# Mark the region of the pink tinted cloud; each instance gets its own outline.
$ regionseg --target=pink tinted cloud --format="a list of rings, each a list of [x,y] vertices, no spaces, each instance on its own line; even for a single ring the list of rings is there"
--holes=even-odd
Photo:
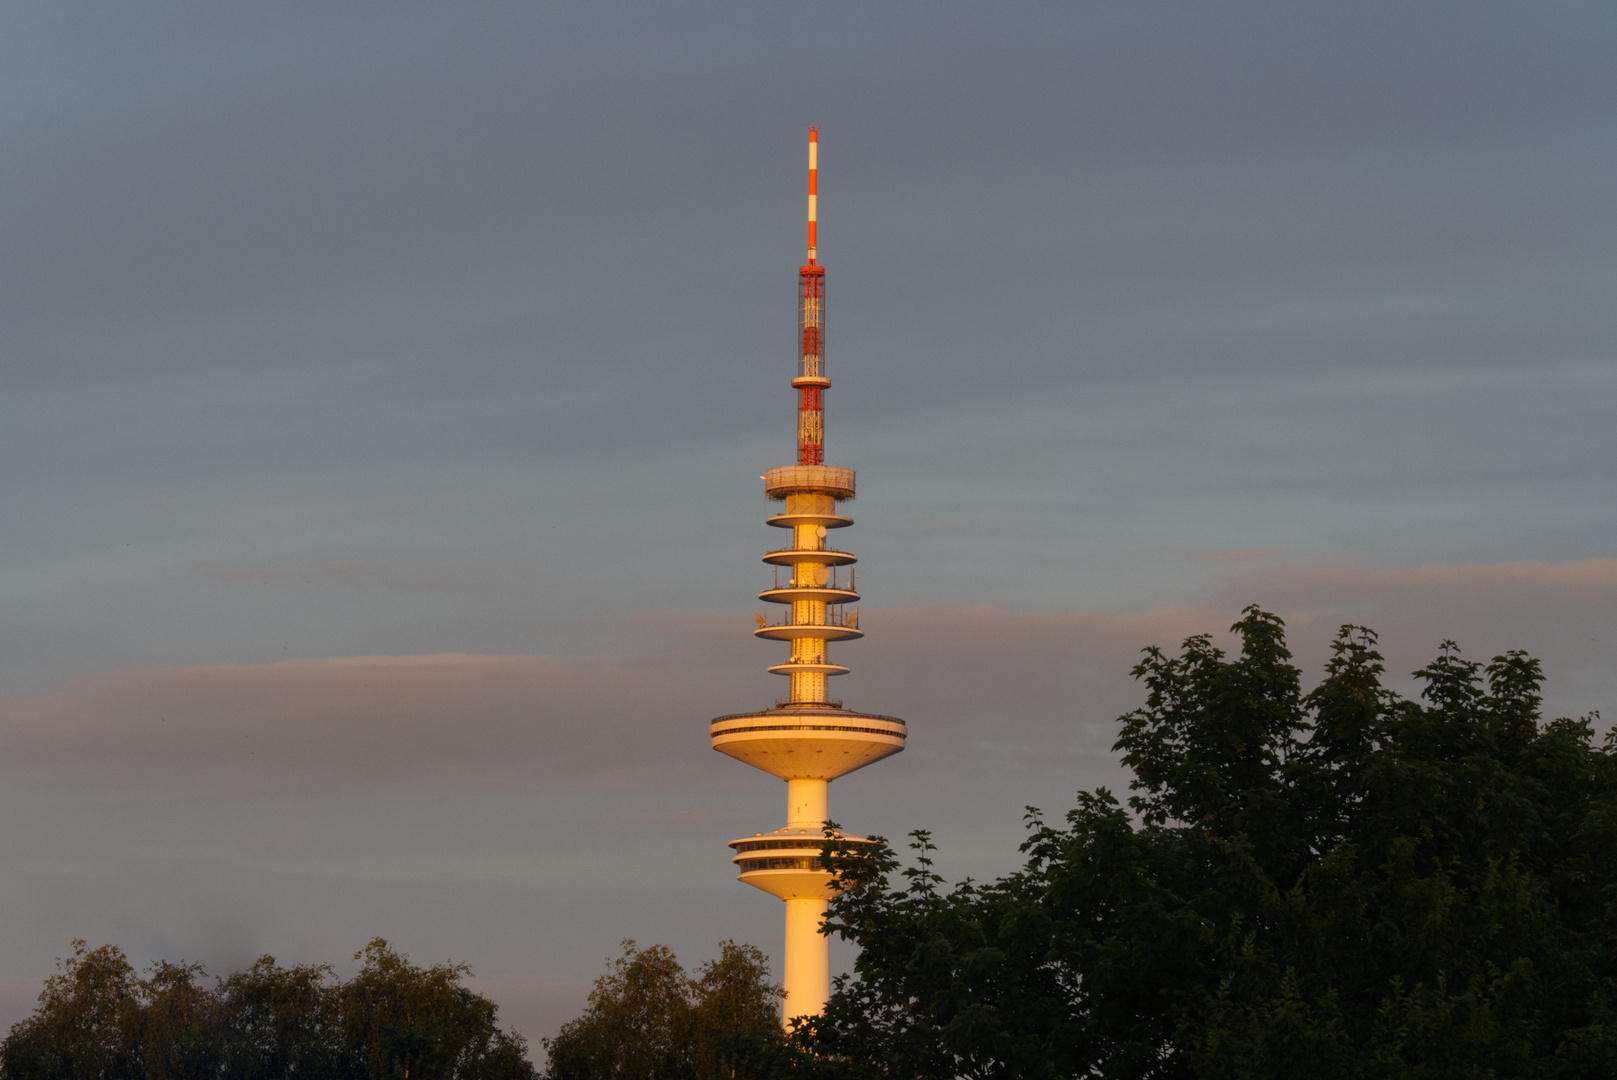
[[[759,673],[777,650],[748,641],[749,615],[665,610],[578,627],[578,640],[596,655],[366,657],[101,673],[39,696],[0,701],[0,764],[43,782],[104,782],[110,776],[146,782],[251,776],[269,784],[336,775],[349,784],[395,783],[401,776],[441,785],[685,787],[743,782],[744,773],[717,767],[702,735],[711,716],[761,706],[783,685]],[[1257,602],[1285,616],[1305,676],[1316,679],[1338,624],[1354,621],[1379,629],[1393,679],[1431,660],[1441,639],[1454,637],[1474,659],[1520,646],[1543,659],[1550,678],[1546,704],[1552,715],[1612,707],[1617,690],[1617,559],[1558,564],[1528,562],[1383,571],[1337,566],[1287,566],[1231,574],[1213,604],[1132,612],[1019,612],[990,607],[870,608],[864,614],[865,641],[837,649],[853,670],[836,688],[850,708],[899,715],[912,722],[907,767],[954,774],[989,762],[1010,771],[1109,770],[1117,716],[1139,705],[1143,694],[1129,673],[1146,645],[1174,648],[1188,635],[1210,632],[1223,644],[1244,603]]]
[[[1283,566],[1232,576],[1218,592],[1221,608],[1254,601],[1288,615],[1300,656],[1316,667],[1324,656],[1320,646],[1342,622],[1367,625],[1379,631],[1391,673],[1405,673],[1431,659],[1442,639],[1454,639],[1470,659],[1484,660],[1510,649],[1522,649],[1544,661],[1547,676],[1546,705],[1552,712],[1576,714],[1599,708],[1610,718],[1617,701],[1617,559],[1591,559],[1560,564],[1526,560],[1491,564],[1432,564],[1408,569],[1386,570],[1347,566]]]
[[[471,773],[491,783],[562,785],[623,783],[660,765],[678,770],[691,719],[707,712],[700,678],[680,678],[667,657],[603,658],[588,657],[438,655],[289,661],[262,665],[237,664],[181,669],[111,671],[74,682],[46,695],[0,701],[0,747],[9,764],[58,775],[80,769],[86,776],[112,769],[125,776],[179,769],[226,775],[243,770],[262,773],[338,773],[358,783],[432,772],[445,782]]]
[[[1510,599],[1610,605],[1617,597],[1617,559],[1596,558],[1561,564],[1532,560],[1487,564],[1429,564],[1410,569],[1380,570],[1349,566],[1291,567],[1268,572],[1259,580],[1280,588],[1292,602],[1325,603],[1370,595],[1381,597],[1412,592],[1489,605]],[[1226,586],[1225,593],[1258,583],[1249,578],[1237,578]]]
[[[853,698],[853,683],[871,688],[860,693],[861,707],[894,710],[931,730],[944,729],[954,739],[986,749],[997,746],[1060,747],[1086,753],[1110,745],[1114,718],[1138,704],[1139,692],[1130,674],[1144,647],[1155,644],[1171,648],[1193,633],[1223,633],[1232,620],[1227,612],[1208,607],[1165,607],[1142,612],[1017,612],[990,606],[955,608],[941,607],[873,611],[861,622],[871,636],[855,650],[843,650],[854,670],[846,696]]]
[[[712,716],[765,705],[785,684],[760,673],[777,650],[748,640],[751,618],[732,613],[656,611],[588,629],[597,644],[616,636],[641,648],[615,656],[385,656],[104,672],[38,696],[0,701],[0,763],[42,782],[154,781],[288,783],[310,776],[363,785],[430,778],[430,783],[531,786],[680,786],[741,782],[737,772],[716,767],[703,735]],[[857,673],[843,690],[851,708],[899,713],[915,721],[926,757],[943,767],[988,748],[1008,759],[1059,751],[1103,753],[1111,742],[1105,723],[1129,705],[1129,670],[1141,646],[1228,623],[1217,611],[1169,609],[1145,613],[1031,613],[942,607],[881,612],[867,618],[873,644],[843,651]]]

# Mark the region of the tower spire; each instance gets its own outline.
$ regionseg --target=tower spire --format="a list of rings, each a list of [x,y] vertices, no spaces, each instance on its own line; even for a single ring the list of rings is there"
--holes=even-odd
[[[806,264],[799,269],[798,370],[792,385],[798,389],[798,464],[803,465],[822,465],[824,450],[824,426],[823,393],[831,384],[824,367],[825,272],[817,262],[817,128],[809,127],[808,243]]]
[[[765,497],[785,504],[766,524],[789,531],[789,546],[767,552],[762,561],[774,567],[775,583],[758,598],[787,609],[778,623],[760,613],[755,637],[789,643],[788,660],[767,669],[790,679],[789,695],[767,710],[722,716],[709,723],[712,748],[787,781],[787,822],[784,828],[730,842],[740,879],[786,901],[784,973],[784,1019],[820,1014],[829,995],[829,941],[818,932],[834,885],[822,861],[828,782],[903,749],[908,729],[902,719],[850,711],[827,695],[827,679],[849,671],[828,658],[829,642],[861,638],[857,610],[847,610],[860,599],[852,570],[855,555],[827,545],[828,531],[854,524],[839,512],[838,502],[855,499],[855,471],[823,464],[823,392],[831,385],[824,369],[824,270],[817,262],[817,129],[810,128],[808,263],[799,270],[798,365],[791,383],[798,392],[798,464],[770,469],[763,475]],[[838,833],[844,843],[869,844],[863,837]]]
[[[817,127],[809,126],[809,159],[807,221],[807,263],[813,265],[817,258]]]

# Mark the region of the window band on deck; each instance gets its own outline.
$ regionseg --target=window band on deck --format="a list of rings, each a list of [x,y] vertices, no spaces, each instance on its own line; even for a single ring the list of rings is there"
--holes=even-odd
[[[762,725],[756,726],[727,728],[711,732],[714,737],[735,733],[767,731],[821,731],[846,732],[903,737],[905,733],[888,729],[846,726],[814,725]],[[820,705],[820,702],[802,702],[796,704],[811,705]]]

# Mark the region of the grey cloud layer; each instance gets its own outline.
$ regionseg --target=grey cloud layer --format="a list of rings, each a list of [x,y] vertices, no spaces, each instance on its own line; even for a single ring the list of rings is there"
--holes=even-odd
[[[701,724],[714,714],[767,705],[766,646],[748,642],[745,616],[664,610],[595,627],[593,633],[642,645],[617,655],[363,657],[104,673],[38,696],[0,701],[0,757],[14,773],[56,783],[107,783],[108,768],[132,784],[234,782],[237,770],[293,781],[308,771],[342,777],[346,784],[386,785],[432,772],[439,782],[494,788],[697,789],[735,779],[704,750]],[[865,619],[872,640],[840,650],[857,673],[843,680],[852,706],[915,718],[917,736],[909,770],[961,779],[991,754],[1019,769],[1077,776],[1103,766],[1118,716],[1138,703],[1140,692],[1127,674],[1147,644],[1171,648],[1193,633],[1222,635],[1244,602],[1260,602],[1289,616],[1300,661],[1315,678],[1337,625],[1352,621],[1381,631],[1395,680],[1430,659],[1441,639],[1454,636],[1475,659],[1518,647],[1543,657],[1554,680],[1550,707],[1573,713],[1601,708],[1600,696],[1617,692],[1611,646],[1617,631],[1617,559],[1565,564],[1436,565],[1396,572],[1276,563],[1265,570],[1235,569],[1214,603],[1139,612],[1017,612],[991,606],[879,609]]]

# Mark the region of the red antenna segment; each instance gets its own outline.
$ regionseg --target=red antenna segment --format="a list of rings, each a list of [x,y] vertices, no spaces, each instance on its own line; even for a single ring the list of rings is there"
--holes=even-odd
[[[799,390],[798,431],[798,464],[803,465],[822,465],[824,452],[823,391],[831,385],[824,368],[825,271],[817,262],[817,128],[809,127],[808,241],[807,262],[799,271],[799,309],[798,328],[799,360],[797,376],[791,382]]]

